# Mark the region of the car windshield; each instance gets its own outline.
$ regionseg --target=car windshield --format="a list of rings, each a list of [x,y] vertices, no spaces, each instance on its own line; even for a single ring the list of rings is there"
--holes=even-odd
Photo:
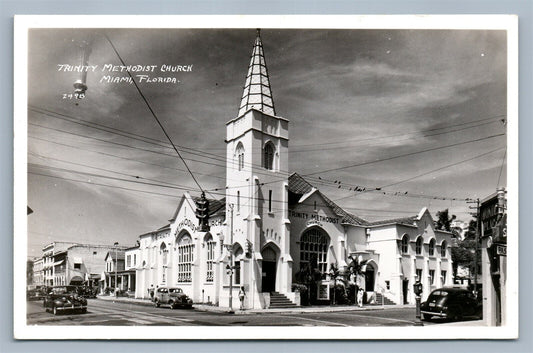
[[[181,293],[183,292],[181,288],[170,288],[169,291],[171,293]]]

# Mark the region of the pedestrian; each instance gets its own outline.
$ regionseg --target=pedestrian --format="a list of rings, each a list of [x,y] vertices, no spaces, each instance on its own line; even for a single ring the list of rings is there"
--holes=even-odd
[[[244,287],[245,286],[241,286],[238,294],[240,302],[240,310],[244,310],[244,299],[246,295]]]
[[[154,291],[153,284],[151,284],[151,287],[149,289],[149,293],[151,300],[152,301],[153,301],[154,295]]]
[[[358,307],[362,307],[363,305],[363,298],[364,292],[363,288],[359,288],[359,290],[357,294],[357,303]]]

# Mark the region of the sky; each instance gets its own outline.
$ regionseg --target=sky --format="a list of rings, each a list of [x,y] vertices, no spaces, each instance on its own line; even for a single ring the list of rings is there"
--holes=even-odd
[[[425,206],[432,214],[445,209],[466,222],[472,217],[466,199],[484,198],[506,183],[506,37],[504,31],[428,30],[372,30],[262,29],[261,35],[277,115],[289,120],[289,172],[297,172],[347,211],[370,221],[416,215]],[[196,196],[199,190],[176,153],[169,147],[163,132],[133,84],[103,82],[103,76],[127,77],[127,72],[102,72],[103,65],[122,65],[110,42],[127,65],[157,65],[156,72],[142,74],[176,78],[176,83],[139,83],[139,87],[201,185],[215,197],[223,197],[225,182],[225,123],[237,116],[256,29],[33,29],[29,31],[28,62],[28,205],[35,211],[28,218],[28,257],[40,256],[42,247],[53,241],[75,241],[84,243],[134,245],[139,235],[167,224],[185,190]],[[80,73],[60,71],[61,65],[79,65],[80,42],[90,42],[89,65],[97,65],[95,72],[87,72],[87,91],[84,99],[69,99]],[[193,66],[189,72],[160,73],[161,65]],[[366,192],[353,191],[356,186]]]

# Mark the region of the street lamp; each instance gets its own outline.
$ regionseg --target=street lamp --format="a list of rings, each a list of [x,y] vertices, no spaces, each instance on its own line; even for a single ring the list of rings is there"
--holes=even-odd
[[[413,289],[415,294],[416,304],[416,317],[415,326],[423,326],[423,324],[421,320],[421,307],[420,309],[421,303],[421,295],[423,291],[423,287],[419,279],[417,278],[415,283],[413,285]]]
[[[118,247],[119,243],[117,242],[114,243],[115,251],[115,296],[118,296],[118,281],[117,276],[118,258]]]

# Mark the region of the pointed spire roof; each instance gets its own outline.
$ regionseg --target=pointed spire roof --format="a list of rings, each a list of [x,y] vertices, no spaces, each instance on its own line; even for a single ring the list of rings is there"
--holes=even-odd
[[[240,106],[238,116],[242,115],[247,111],[252,108],[256,109],[270,115],[276,115],[270,83],[260,35],[260,29],[257,30],[257,36],[254,45],[250,62]]]

